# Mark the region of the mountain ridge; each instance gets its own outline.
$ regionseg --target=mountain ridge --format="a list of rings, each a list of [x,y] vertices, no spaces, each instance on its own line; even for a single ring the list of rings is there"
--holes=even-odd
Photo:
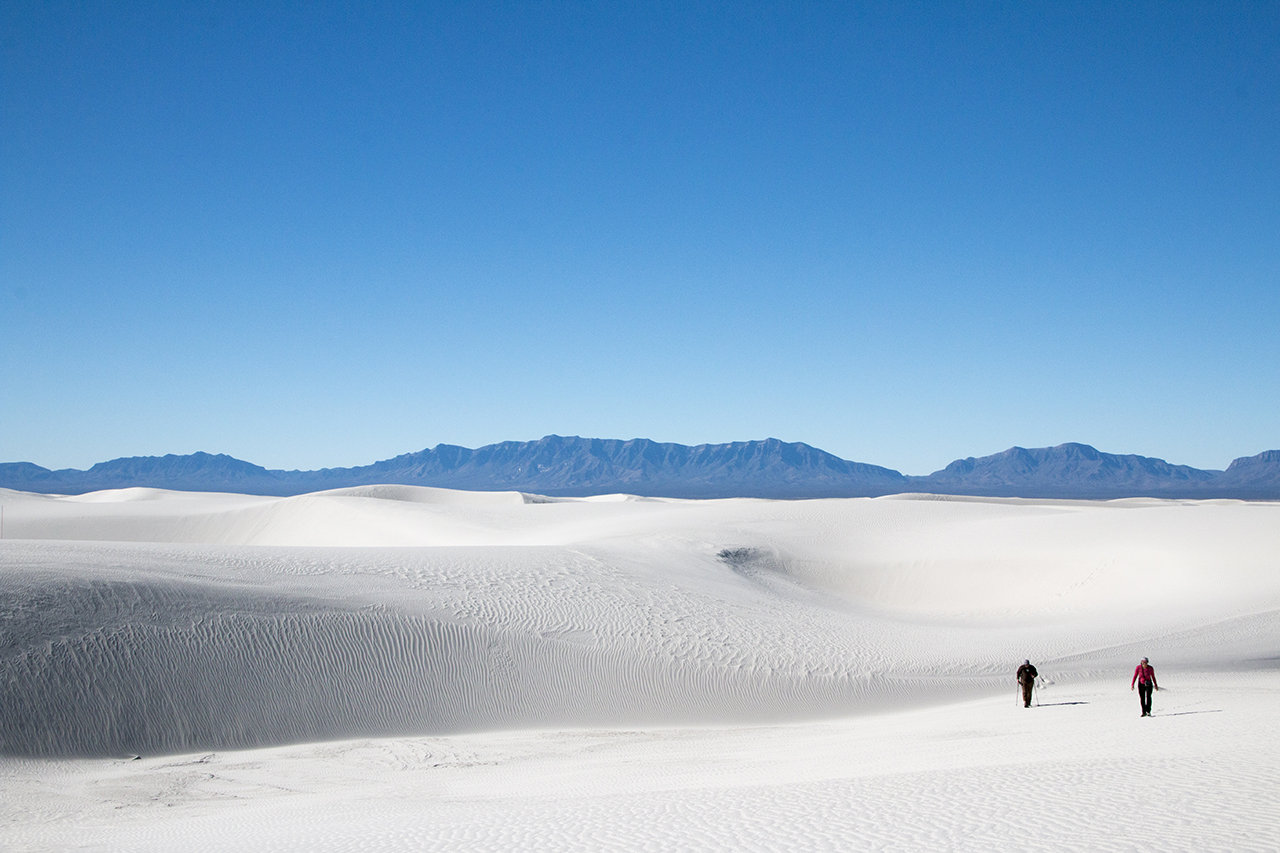
[[[1109,499],[1126,497],[1280,499],[1280,449],[1238,458],[1224,471],[1172,464],[1154,457],[1105,453],[1087,444],[1070,443],[1044,448],[1015,447],[986,457],[964,457],[927,476],[908,476],[890,468],[846,460],[804,443],[770,439],[693,446],[642,439],[605,439],[550,435],[531,442],[506,441],[473,449],[445,444],[360,466],[309,471],[270,469],[220,453],[117,458],[85,469],[50,470],[29,462],[0,463],[0,487],[50,494],[70,494],[140,486],[188,491],[222,491],[284,496],[336,488],[387,483],[487,491],[508,490],[569,497],[622,492],[646,496],[686,498],[798,498],[869,497],[908,492],[999,497]]]

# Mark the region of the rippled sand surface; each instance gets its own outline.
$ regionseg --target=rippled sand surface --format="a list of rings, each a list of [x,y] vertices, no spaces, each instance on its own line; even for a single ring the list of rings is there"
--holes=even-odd
[[[575,500],[372,486],[285,499],[130,490],[64,498],[2,492],[6,538],[0,542],[0,846],[17,849],[299,849],[1132,850],[1158,837],[1160,850],[1272,850],[1280,823],[1274,715],[1280,694],[1280,505],[1230,502],[1063,502],[932,498],[928,496],[816,501],[669,501],[615,497]],[[1152,719],[1140,719],[1128,679],[1140,656],[1150,656],[1163,683]],[[1011,671],[1029,656],[1044,675],[1037,708],[1016,707]]]

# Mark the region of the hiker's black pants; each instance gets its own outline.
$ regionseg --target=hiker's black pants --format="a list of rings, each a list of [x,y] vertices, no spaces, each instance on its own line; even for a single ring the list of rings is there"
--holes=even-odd
[[[1138,685],[1138,691],[1143,715],[1147,715],[1151,714],[1153,685],[1149,682],[1144,683],[1140,682]]]
[[[1022,693],[1025,707],[1029,707],[1032,700],[1034,681],[1021,682],[1022,689]]]

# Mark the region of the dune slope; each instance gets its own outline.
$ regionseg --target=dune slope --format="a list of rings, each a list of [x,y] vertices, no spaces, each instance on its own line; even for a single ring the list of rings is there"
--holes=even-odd
[[[282,499],[127,490],[67,498],[5,493],[6,540],[0,541],[0,681],[0,750],[9,755],[147,755],[384,735],[435,734],[518,728],[786,721],[871,713],[926,702],[949,702],[1006,690],[1011,666],[1027,656],[1051,663],[1062,680],[1119,673],[1140,653],[1163,655],[1162,664],[1187,669],[1260,668],[1279,655],[1280,505],[1224,502],[1050,502],[901,498],[798,501],[547,500],[515,493],[464,493],[408,487],[365,487]]]

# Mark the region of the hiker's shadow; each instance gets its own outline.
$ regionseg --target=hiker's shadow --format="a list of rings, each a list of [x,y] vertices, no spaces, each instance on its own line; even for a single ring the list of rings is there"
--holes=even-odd
[[[1224,709],[1212,709],[1208,710],[1192,711],[1157,713],[1153,712],[1150,716],[1159,716],[1164,717],[1200,714],[1221,713]]]
[[[1037,707],[1051,707],[1058,706],[1081,705],[1090,704],[1085,701],[1065,701],[1067,702],[1045,703],[1040,703]]]

